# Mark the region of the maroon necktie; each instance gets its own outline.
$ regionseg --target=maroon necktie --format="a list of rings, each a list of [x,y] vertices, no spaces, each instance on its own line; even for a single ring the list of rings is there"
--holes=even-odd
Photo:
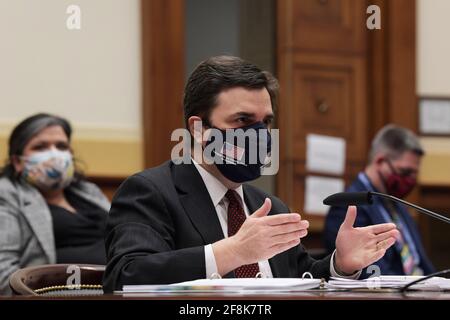
[[[232,190],[228,190],[225,196],[229,202],[227,216],[228,214],[228,237],[232,236],[237,233],[241,226],[244,222],[246,218],[243,208],[239,200],[239,196],[236,191]],[[257,263],[252,263],[254,264],[244,265],[234,270],[236,278],[252,278],[256,277],[257,273],[259,272],[259,268]]]

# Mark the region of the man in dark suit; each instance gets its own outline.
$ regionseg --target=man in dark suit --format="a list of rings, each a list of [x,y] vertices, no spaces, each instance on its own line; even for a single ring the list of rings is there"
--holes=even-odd
[[[379,131],[373,141],[369,157],[369,162],[364,172],[360,172],[357,178],[347,190],[348,192],[373,191],[387,193],[400,198],[405,198],[415,185],[421,158],[424,153],[417,137],[408,129],[392,125],[387,125]],[[419,275],[432,273],[434,269],[424,250],[416,224],[404,206],[378,198],[374,198],[374,204],[370,206],[359,206],[355,226],[362,227],[383,223],[392,222],[396,224],[401,234],[395,245],[388,249],[383,258],[376,262],[382,275]],[[327,216],[324,234],[326,247],[331,253],[335,248],[335,243],[340,225],[345,219],[346,208],[338,207],[331,207]],[[363,272],[363,277],[371,274]]]
[[[243,182],[258,178],[265,163],[261,158],[252,163],[249,154],[253,149],[270,151],[270,125],[277,94],[277,81],[268,73],[236,57],[222,56],[211,58],[200,64],[191,75],[185,88],[184,103],[185,125],[193,139],[192,154],[185,163],[170,161],[132,176],[123,183],[114,197],[107,227],[106,242],[108,262],[104,278],[104,291],[120,290],[123,285],[171,283],[209,277],[214,273],[228,277],[255,277],[259,271],[269,277],[299,277],[305,272],[310,272],[315,278],[338,276],[358,277],[361,269],[381,258],[394,242],[398,232],[392,223],[355,229],[353,223],[356,217],[356,208],[351,207],[337,238],[337,250],[323,260],[315,260],[310,257],[300,243],[300,238],[306,236],[309,223],[296,213],[292,213],[279,199]],[[228,140],[211,154],[205,153],[213,142],[209,134],[223,135],[240,132],[247,133],[251,131],[257,135],[253,145],[247,139],[243,145],[236,140]]]

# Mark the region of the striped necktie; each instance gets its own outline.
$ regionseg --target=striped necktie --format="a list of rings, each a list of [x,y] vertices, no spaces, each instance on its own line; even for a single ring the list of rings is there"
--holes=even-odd
[[[415,261],[409,245],[404,236],[405,232],[404,227],[404,223],[402,223],[401,219],[395,208],[390,204],[388,207],[393,221],[397,227],[400,232],[400,236],[398,240],[400,251],[401,260],[402,262],[403,268],[405,275],[423,275],[424,273],[422,269],[417,265]]]

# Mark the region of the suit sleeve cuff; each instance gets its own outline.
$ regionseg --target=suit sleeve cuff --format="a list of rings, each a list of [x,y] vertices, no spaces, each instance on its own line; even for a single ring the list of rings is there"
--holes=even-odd
[[[330,273],[332,277],[337,277],[347,279],[351,279],[355,280],[359,278],[362,272],[362,270],[360,270],[351,275],[342,275],[337,272],[334,265],[335,265],[335,255],[336,251],[335,249],[330,260]]]
[[[211,244],[204,246],[205,258],[205,266],[206,272],[205,276],[208,280],[212,275],[216,273],[217,275],[218,271],[217,266],[213,250]]]

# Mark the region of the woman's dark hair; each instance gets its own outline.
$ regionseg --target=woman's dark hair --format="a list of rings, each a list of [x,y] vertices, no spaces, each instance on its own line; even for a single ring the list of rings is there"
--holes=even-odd
[[[188,119],[192,116],[198,116],[208,122],[212,109],[216,106],[218,95],[224,90],[236,87],[241,87],[249,89],[259,89],[266,88],[270,96],[273,110],[275,109],[278,95],[278,82],[268,71],[263,71],[253,64],[233,56],[217,56],[208,59],[199,64],[190,76],[185,87],[184,98],[184,116],[185,126],[188,127]]]
[[[8,158],[4,167],[0,171],[0,177],[6,176],[12,180],[16,180],[20,177],[12,162],[13,157],[23,155],[23,152],[26,146],[32,138],[46,128],[54,126],[59,126],[62,128],[70,143],[72,132],[71,124],[65,119],[58,116],[44,113],[39,113],[25,119],[14,128],[9,138],[8,147]],[[79,182],[83,177],[82,173],[76,169],[74,183]]]

